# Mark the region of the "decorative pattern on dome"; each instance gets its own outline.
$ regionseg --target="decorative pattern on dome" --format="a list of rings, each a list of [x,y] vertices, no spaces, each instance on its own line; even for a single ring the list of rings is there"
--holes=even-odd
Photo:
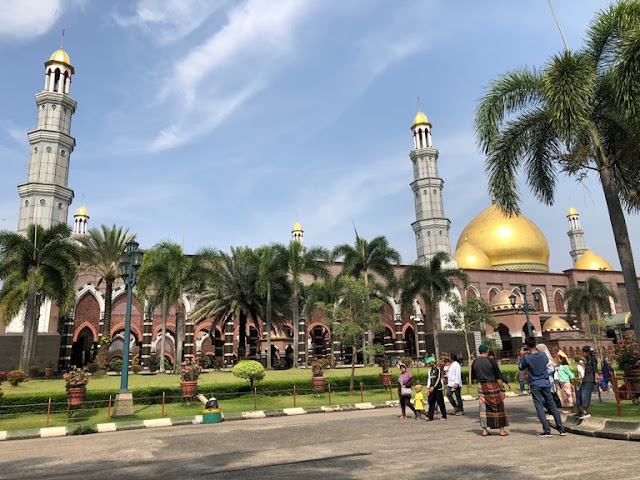
[[[543,328],[543,332],[560,331],[569,331],[573,328],[563,319],[557,315],[553,315],[547,319],[544,323]]]

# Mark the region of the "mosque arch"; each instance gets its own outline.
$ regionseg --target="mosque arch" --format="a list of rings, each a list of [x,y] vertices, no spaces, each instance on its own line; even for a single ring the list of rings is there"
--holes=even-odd
[[[535,296],[533,297],[533,301],[534,307],[540,311],[544,312],[548,312],[549,310],[547,298],[544,289],[540,288],[541,287],[536,287],[533,291],[533,293],[538,292],[539,292],[540,296],[540,301],[538,302],[535,301]]]
[[[475,296],[473,297],[481,298],[480,293],[478,288],[472,285],[469,285],[466,290],[466,297]]]
[[[556,289],[554,292],[554,299],[555,311],[560,313],[564,313],[566,310],[564,295],[564,292],[560,289]]]
[[[97,333],[93,326],[87,322],[81,326],[82,327],[77,329],[74,335],[71,354],[71,364],[79,367],[83,367],[92,361],[97,352],[97,348],[96,344],[97,340]]]
[[[489,288],[488,293],[488,302],[490,303],[493,301],[494,297],[500,293],[500,289],[497,287],[493,286]]]
[[[104,299],[100,292],[94,286],[90,284],[85,284],[80,290],[76,292],[75,297],[75,301],[76,307],[81,299],[87,294],[92,295],[98,303],[100,308],[100,312],[103,313],[104,311]]]
[[[505,324],[499,323],[494,330],[499,336],[502,344],[502,350],[505,355],[511,356],[513,352],[513,344],[511,334],[509,329]]]

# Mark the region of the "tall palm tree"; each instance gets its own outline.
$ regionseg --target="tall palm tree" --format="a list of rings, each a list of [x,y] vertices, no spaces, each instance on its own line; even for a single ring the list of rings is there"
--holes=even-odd
[[[487,155],[486,168],[489,175],[489,186],[500,206],[509,213],[519,213],[518,180],[516,174],[522,168],[530,188],[539,200],[547,204],[553,204],[558,174],[563,173],[581,180],[590,173],[598,175],[604,194],[627,292],[636,337],[640,340],[640,292],[623,207],[629,212],[638,212],[640,208],[640,23],[640,2],[622,1],[598,14],[588,27],[586,43],[583,48],[574,52],[567,50],[551,57],[543,69],[520,68],[499,77],[491,83],[476,112],[475,126],[478,143]]]
[[[579,319],[582,326],[590,331],[594,339],[599,356],[601,356],[601,351],[599,345],[599,340],[602,335],[602,328],[606,320],[602,315],[611,313],[611,304],[610,299],[617,300],[616,294],[603,282],[595,276],[591,276],[586,279],[583,285],[570,288],[566,291],[567,307],[568,313],[576,315]]]
[[[231,321],[235,318],[239,317],[239,335],[238,358],[246,356],[246,329],[247,321],[250,317],[254,322],[263,315],[264,304],[258,288],[259,276],[259,260],[255,252],[249,247],[232,248],[230,254],[222,252],[219,257],[221,264],[218,281],[209,285],[198,297],[198,306],[192,316],[193,320],[198,323],[210,318],[214,324],[222,325],[227,321]]]
[[[330,256],[329,251],[321,247],[311,247],[307,249],[298,241],[292,240],[287,249],[287,261],[288,271],[290,278],[293,315],[294,339],[294,361],[293,366],[297,368],[299,363],[298,359],[299,351],[299,326],[300,308],[301,278],[303,274],[312,274],[314,278],[325,277],[329,274],[326,263]]]
[[[70,228],[65,224],[58,224],[46,230],[39,225],[33,224],[28,227],[25,237],[9,231],[0,231],[0,277],[2,284],[0,291],[0,312],[6,323],[17,316],[25,307],[25,319],[19,366],[22,370],[27,371],[35,356],[40,306],[46,296],[55,301],[62,315],[73,307],[75,290],[74,286],[77,274],[78,250],[70,240]]]
[[[100,276],[98,287],[103,281],[105,285],[105,307],[103,324],[101,333],[104,339],[110,336],[113,285],[121,275],[119,263],[122,259],[126,244],[136,237],[132,234],[128,234],[128,230],[114,225],[110,227],[103,224],[100,231],[96,228],[89,229],[88,236],[79,237],[81,261],[85,268]]]
[[[343,286],[340,280],[342,274],[335,277],[329,276],[320,281],[315,281],[305,288],[305,313],[307,318],[311,318],[312,313],[318,305],[331,306],[329,305],[337,306],[341,299],[342,289]],[[335,332],[332,332],[331,353],[331,366],[335,369],[335,361],[336,353],[334,350],[334,344]],[[334,325],[338,321],[334,319]]]
[[[404,309],[410,309],[417,297],[421,297],[427,306],[432,328],[436,358],[440,353],[438,335],[439,324],[437,324],[436,313],[437,307],[440,301],[448,296],[455,286],[454,279],[460,279],[466,287],[469,277],[460,269],[445,266],[450,260],[450,256],[444,252],[437,252],[426,265],[411,265],[407,267],[400,278],[401,296],[401,303]]]

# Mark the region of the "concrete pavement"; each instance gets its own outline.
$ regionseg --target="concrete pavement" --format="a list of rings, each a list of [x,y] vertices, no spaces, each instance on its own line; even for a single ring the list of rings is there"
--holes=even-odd
[[[15,441],[0,444],[0,479],[29,479],[180,478],[209,479],[294,478],[298,479],[343,478],[404,479],[515,478],[527,476],[539,479],[577,476],[619,479],[637,479],[640,466],[637,443],[571,435],[565,437],[539,438],[535,435],[541,430],[529,397],[508,398],[507,407],[511,418],[510,436],[482,438],[477,417],[477,402],[467,402],[468,416],[451,418],[446,422],[429,422],[398,419],[399,409],[386,409],[261,419],[239,422],[108,433],[96,435]],[[605,451],[609,461],[602,462]]]

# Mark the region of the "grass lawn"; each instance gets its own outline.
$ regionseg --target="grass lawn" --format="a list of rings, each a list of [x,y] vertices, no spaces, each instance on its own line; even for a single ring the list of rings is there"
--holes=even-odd
[[[589,410],[592,416],[597,417],[626,420],[640,420],[640,405],[635,405],[630,401],[621,401],[622,417],[618,417],[617,405],[616,402],[606,402],[600,403],[596,401],[591,403]]]

